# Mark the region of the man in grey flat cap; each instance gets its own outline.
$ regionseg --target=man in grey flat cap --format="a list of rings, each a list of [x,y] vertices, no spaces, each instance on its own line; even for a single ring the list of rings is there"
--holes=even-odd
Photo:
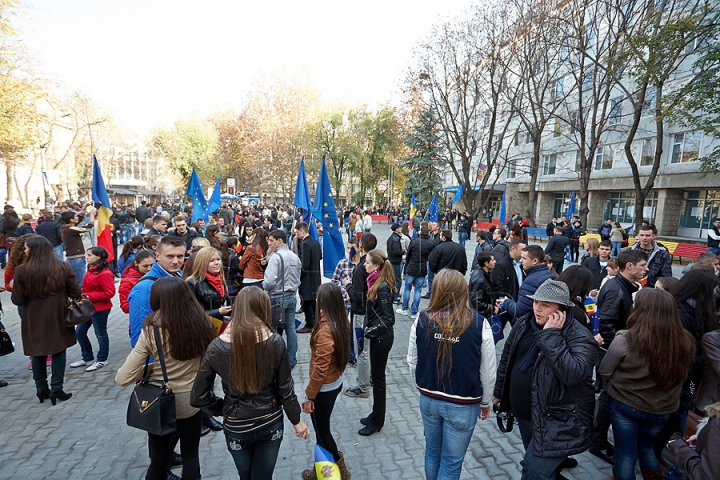
[[[521,462],[523,480],[551,480],[562,477],[560,469],[576,467],[577,461],[567,456],[582,453],[590,446],[595,398],[592,377],[592,370],[599,356],[598,345],[587,328],[572,316],[569,289],[565,283],[549,279],[541,284],[533,294],[528,296],[533,302],[533,310],[517,320],[505,344],[499,365],[493,401],[500,414],[506,412],[517,419],[526,454]]]

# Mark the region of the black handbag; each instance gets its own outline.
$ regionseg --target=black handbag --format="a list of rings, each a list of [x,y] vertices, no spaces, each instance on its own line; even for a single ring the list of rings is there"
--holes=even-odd
[[[4,356],[14,352],[15,350],[13,343],[3,324],[0,321],[0,356]]]
[[[65,319],[68,326],[75,326],[83,323],[91,319],[96,312],[96,310],[94,306],[87,296],[83,295],[80,299],[69,299],[67,308],[68,308]]]
[[[271,299],[271,322],[273,329],[285,324],[285,309],[282,303],[274,303]],[[283,257],[278,253],[275,254],[279,256],[282,268],[281,270],[282,282],[282,288],[283,292],[281,295],[285,295],[284,286],[285,266]]]
[[[163,380],[159,385],[151,382],[148,374],[149,356],[145,363],[143,378],[136,385],[131,396],[127,412],[127,425],[159,436],[166,435],[176,430],[176,407],[174,394],[167,384],[168,380],[160,335],[157,327],[153,327],[160,365],[162,370]]]

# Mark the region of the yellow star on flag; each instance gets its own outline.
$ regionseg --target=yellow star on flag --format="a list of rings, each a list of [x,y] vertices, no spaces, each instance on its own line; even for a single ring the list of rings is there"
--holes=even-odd
[[[332,197],[332,193],[331,192],[327,194],[329,195],[327,196]]]
[[[324,218],[329,218],[329,214],[324,214]]]
[[[327,207],[328,205],[327,201],[326,203],[325,201],[323,204],[324,207]]]
[[[333,223],[329,223],[329,228],[333,228],[334,226],[334,224]]]

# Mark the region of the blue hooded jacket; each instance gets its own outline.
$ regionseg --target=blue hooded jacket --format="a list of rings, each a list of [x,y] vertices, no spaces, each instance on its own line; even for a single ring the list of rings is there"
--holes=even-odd
[[[156,279],[172,276],[166,271],[156,262],[147,274],[141,278],[138,282],[132,289],[128,297],[130,330],[129,330],[131,347],[134,347],[142,330],[142,326],[146,318],[152,311],[150,304],[150,293],[154,280],[148,279],[148,277],[153,277]],[[177,274],[182,275],[181,270]]]

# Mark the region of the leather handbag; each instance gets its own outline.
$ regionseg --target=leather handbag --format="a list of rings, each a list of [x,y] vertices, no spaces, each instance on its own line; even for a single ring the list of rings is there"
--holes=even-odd
[[[271,299],[271,319],[272,327],[276,328],[279,326],[284,325],[285,321],[285,309],[281,302],[274,303]],[[281,265],[282,287],[283,293],[280,295],[284,295],[284,288],[285,268],[283,256],[277,253],[280,259]]]
[[[514,418],[513,414],[509,411],[505,411],[501,412],[498,404],[493,404],[493,411],[496,415],[496,419],[499,430],[503,433],[508,433],[513,430]]]
[[[687,440],[691,435],[696,435],[699,423],[704,418],[692,410],[689,410],[685,425],[684,433],[682,439]]]
[[[4,356],[14,352],[15,350],[13,343],[2,322],[0,322],[0,356]]]
[[[67,326],[75,326],[83,323],[91,319],[96,312],[96,310],[94,306],[87,296],[83,295],[80,299],[69,299],[67,308],[66,318],[65,318]]]
[[[127,424],[132,427],[140,429],[152,434],[160,436],[166,435],[175,431],[177,426],[175,397],[173,392],[168,386],[168,379],[160,335],[157,327],[153,327],[160,365],[162,370],[163,380],[160,384],[151,382],[148,374],[149,356],[146,361],[142,380],[137,382],[130,399],[127,412]]]

